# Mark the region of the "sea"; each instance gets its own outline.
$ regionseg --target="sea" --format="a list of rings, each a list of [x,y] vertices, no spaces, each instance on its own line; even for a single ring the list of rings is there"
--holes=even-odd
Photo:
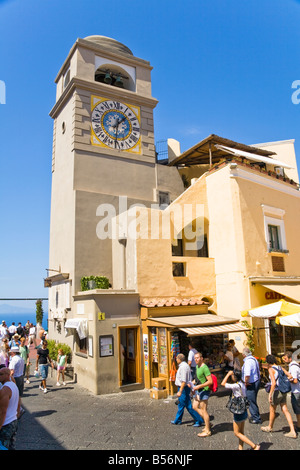
[[[30,313],[0,313],[0,321],[5,320],[6,324],[9,328],[13,321],[17,327],[20,321],[23,327],[27,322],[28,321],[34,325],[36,325],[36,314],[37,313],[34,312]],[[43,327],[46,331],[48,328],[48,314],[44,312],[42,324]]]

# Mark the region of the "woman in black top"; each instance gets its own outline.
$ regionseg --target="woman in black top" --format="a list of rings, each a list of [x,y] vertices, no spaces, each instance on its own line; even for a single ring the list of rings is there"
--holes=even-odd
[[[37,349],[36,370],[37,371],[39,367],[39,371],[42,378],[42,381],[39,388],[45,392],[43,393],[47,393],[46,382],[46,380],[48,376],[48,367],[50,362],[52,369],[54,366],[53,362],[51,359],[49,355],[49,351],[47,347],[47,342],[48,341],[44,340],[42,346],[42,347]]]

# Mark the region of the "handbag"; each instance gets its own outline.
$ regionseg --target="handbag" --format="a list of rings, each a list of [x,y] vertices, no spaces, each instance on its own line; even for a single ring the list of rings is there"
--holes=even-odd
[[[243,396],[236,397],[232,395],[231,396],[226,406],[229,410],[231,413],[240,415],[241,414],[245,413],[245,411],[249,408],[250,404],[247,398]],[[240,387],[241,388],[240,384],[238,384]]]
[[[271,382],[267,382],[269,383],[266,383],[265,387],[264,387],[266,392],[269,393],[270,393],[271,386]]]

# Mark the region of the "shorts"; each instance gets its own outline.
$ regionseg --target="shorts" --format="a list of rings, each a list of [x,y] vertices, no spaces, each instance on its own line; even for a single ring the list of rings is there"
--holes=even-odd
[[[40,364],[39,367],[39,369],[42,380],[46,380],[48,376],[48,364]]]
[[[276,390],[273,392],[272,401],[273,405],[277,406],[278,405],[282,405],[286,404],[287,398],[287,393],[283,393],[278,390]]]
[[[18,426],[18,420],[15,420],[10,423],[2,427],[0,431],[0,440],[3,446],[5,447],[9,450],[15,450],[16,442],[16,437]]]
[[[296,415],[299,415],[300,413],[300,393],[291,393],[291,402],[293,410]]]
[[[234,412],[233,417],[233,421],[237,423],[242,422],[246,420],[248,416],[248,414],[247,409],[244,413],[240,414],[235,414]]]
[[[211,392],[210,391],[210,390],[201,390],[196,391],[196,399],[200,401],[201,399],[201,401],[206,400],[208,400],[209,397]]]
[[[57,369],[59,371],[60,371],[64,370],[65,366],[59,366],[58,364]]]

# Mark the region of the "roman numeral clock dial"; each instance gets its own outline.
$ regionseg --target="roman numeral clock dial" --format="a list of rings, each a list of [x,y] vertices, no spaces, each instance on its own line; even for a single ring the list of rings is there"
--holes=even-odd
[[[140,129],[140,107],[130,105],[116,101],[92,96],[92,115],[91,119],[92,137],[92,144],[108,148],[139,153],[141,149],[140,140],[141,136]]]

